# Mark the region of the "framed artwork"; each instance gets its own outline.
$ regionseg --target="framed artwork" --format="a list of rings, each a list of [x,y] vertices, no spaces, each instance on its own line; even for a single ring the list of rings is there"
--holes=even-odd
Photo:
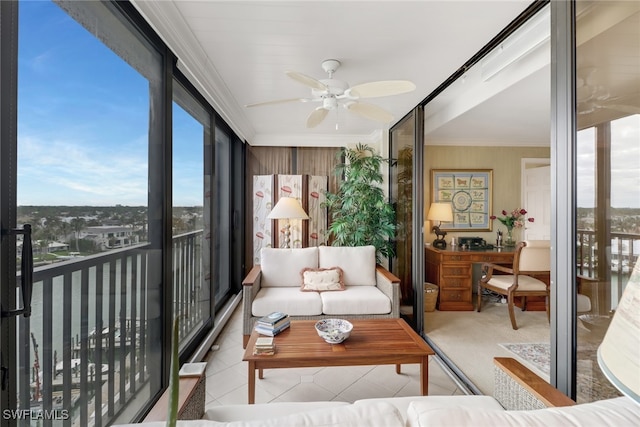
[[[441,170],[431,169],[431,181],[432,185],[431,194],[432,202],[450,202],[453,210],[453,223],[443,223],[439,226],[442,230],[463,231],[492,231],[492,222],[489,217],[492,211],[492,169],[485,169],[473,170],[469,169],[453,170]]]

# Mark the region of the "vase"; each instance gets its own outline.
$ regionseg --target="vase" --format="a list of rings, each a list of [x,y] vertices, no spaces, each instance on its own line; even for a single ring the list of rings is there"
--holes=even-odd
[[[513,228],[511,227],[507,227],[507,233],[503,243],[504,246],[515,246],[516,243],[513,237]]]

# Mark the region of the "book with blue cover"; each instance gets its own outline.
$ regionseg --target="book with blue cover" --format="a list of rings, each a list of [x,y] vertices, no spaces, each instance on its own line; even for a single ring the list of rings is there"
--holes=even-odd
[[[287,314],[280,312],[273,312],[265,316],[264,316],[257,321],[261,324],[268,325],[273,325],[277,323],[283,319],[287,318],[289,316]]]
[[[276,328],[271,327],[267,327],[260,325],[259,324],[255,326],[255,330],[260,334],[270,336],[272,337],[285,330],[290,326],[290,323],[287,318],[287,321],[281,325]]]

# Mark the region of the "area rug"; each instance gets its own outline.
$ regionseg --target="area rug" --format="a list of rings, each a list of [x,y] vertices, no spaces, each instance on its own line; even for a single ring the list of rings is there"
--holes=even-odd
[[[500,346],[511,352],[524,362],[531,365],[541,372],[548,376],[550,372],[550,344],[546,343],[501,343]]]
[[[620,396],[620,394],[603,375],[597,364],[596,355],[597,345],[593,344],[585,343],[578,347],[577,356],[577,402],[581,403],[611,398]],[[550,344],[546,343],[501,343],[500,346],[517,356],[524,364],[545,374],[548,380],[550,369]]]

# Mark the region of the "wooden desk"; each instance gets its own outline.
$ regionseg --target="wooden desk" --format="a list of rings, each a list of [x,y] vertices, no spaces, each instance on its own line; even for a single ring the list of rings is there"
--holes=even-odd
[[[490,250],[465,250],[448,247],[443,250],[428,245],[425,249],[425,275],[426,281],[439,286],[438,309],[442,311],[474,311],[473,297],[473,286],[478,285],[473,283],[472,268],[474,263],[490,262],[500,264],[511,264],[513,260],[513,254],[514,248],[506,248]]]

